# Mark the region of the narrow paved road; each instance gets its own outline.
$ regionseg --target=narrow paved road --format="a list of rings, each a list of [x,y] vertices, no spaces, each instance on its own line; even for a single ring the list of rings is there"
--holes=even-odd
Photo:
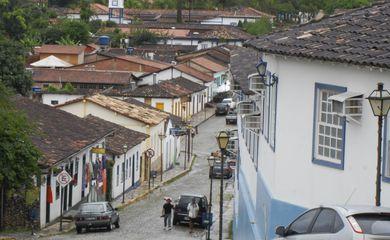
[[[110,232],[102,231],[79,234],[73,233],[53,237],[50,239],[91,239],[95,240],[102,239],[108,239],[112,240],[117,239],[148,240],[160,239],[165,240],[201,239],[206,232],[200,228],[190,236],[188,227],[184,225],[180,226],[176,226],[170,231],[163,231],[163,221],[160,217],[164,196],[170,196],[176,199],[183,193],[193,193],[209,195],[208,163],[205,155],[217,149],[217,145],[215,137],[218,131],[226,128],[224,117],[213,117],[199,127],[199,133],[196,137],[194,143],[194,152],[199,156],[196,161],[192,171],[189,174],[173,183],[156,191],[146,199],[132,205],[120,212],[121,222],[121,227]],[[217,200],[217,196],[219,192],[219,181],[214,181],[213,192],[214,192],[213,205],[218,207]],[[213,212],[217,215],[218,209],[214,206]]]

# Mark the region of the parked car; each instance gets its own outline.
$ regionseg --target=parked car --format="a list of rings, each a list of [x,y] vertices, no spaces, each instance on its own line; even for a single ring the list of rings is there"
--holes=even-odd
[[[221,176],[221,162],[219,161],[217,162],[215,162],[213,167],[210,167],[209,172],[209,178],[220,178]],[[223,177],[226,178],[231,178],[232,176],[232,170],[230,166],[229,166],[227,162],[224,162],[223,171]]]
[[[217,115],[226,115],[228,113],[229,107],[227,104],[222,103],[218,103],[216,106],[215,113]]]
[[[226,120],[226,124],[237,124],[237,112],[234,110],[230,109],[227,114],[225,118]]]
[[[120,227],[119,222],[120,222],[119,215],[116,209],[112,207],[110,203],[106,202],[93,202],[91,203],[85,203],[81,205],[78,212],[75,217],[75,221],[76,229],[77,233],[81,233],[84,227],[87,231],[91,228],[105,228],[110,232],[115,224],[116,229]]]
[[[226,104],[230,107],[228,108],[235,109],[236,105],[236,104],[233,100],[232,98],[227,98],[223,99],[221,103],[222,103]]]
[[[305,212],[295,220],[287,227],[280,226],[276,228],[276,234],[279,235],[278,240],[300,240],[310,240],[349,239],[353,240],[362,239],[369,240],[390,239],[390,208],[365,206],[357,207],[350,207],[331,206],[327,207],[321,207],[312,209]]]
[[[196,219],[195,223],[199,225],[200,226],[205,227],[204,221],[206,216],[204,215],[207,213],[208,203],[207,197],[205,195],[191,194],[184,194],[179,197],[179,199],[175,201],[175,204],[173,220],[173,225],[179,224],[185,222],[189,222],[188,212],[187,208],[189,203],[191,202],[194,197],[196,201],[196,202],[199,206],[199,209],[198,216]]]

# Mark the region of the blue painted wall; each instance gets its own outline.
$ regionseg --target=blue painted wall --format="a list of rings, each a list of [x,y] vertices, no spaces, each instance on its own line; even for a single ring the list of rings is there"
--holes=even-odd
[[[235,211],[237,215],[234,224],[234,240],[239,240],[243,239],[248,240],[264,240],[273,239],[275,236],[275,228],[280,225],[286,226],[293,220],[303,212],[307,210],[302,207],[275,199],[271,195],[260,173],[258,173],[257,183],[250,183],[253,184],[257,184],[256,204],[253,204],[250,199],[247,184],[248,184],[242,171],[240,171],[240,180],[238,183],[238,197],[236,197],[235,201],[239,201],[234,205],[239,207]]]

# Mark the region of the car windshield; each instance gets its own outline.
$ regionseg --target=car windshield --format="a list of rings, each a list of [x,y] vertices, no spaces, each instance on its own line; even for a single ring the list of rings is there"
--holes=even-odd
[[[194,197],[193,196],[181,196],[180,198],[179,205],[183,205],[186,206],[191,202]],[[199,203],[199,198],[197,197],[195,197],[196,199],[196,203]]]
[[[233,101],[229,100],[225,99],[227,100],[223,100],[222,103],[231,103]]]
[[[82,205],[80,211],[83,212],[104,212],[104,205],[102,204],[84,204],[86,205]]]
[[[390,214],[376,214],[372,213],[374,214],[364,214],[354,215],[353,217],[355,218],[359,225],[362,229],[364,234],[379,235],[383,235],[390,236]]]

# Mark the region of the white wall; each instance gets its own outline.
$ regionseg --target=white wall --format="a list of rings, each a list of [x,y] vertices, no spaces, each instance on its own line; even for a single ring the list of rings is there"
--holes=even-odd
[[[72,205],[67,207],[68,209],[78,204],[82,199],[82,191],[83,175],[86,172],[83,173],[83,169],[86,170],[83,166],[83,157],[85,154],[86,164],[94,162],[98,154],[91,154],[91,148],[95,146],[102,146],[105,141],[103,138],[88,147],[75,154],[67,161],[63,161],[56,166],[60,168],[66,166],[64,165],[70,166],[70,163],[73,162],[73,173],[76,174],[77,169],[77,185],[73,185],[72,190]],[[56,176],[51,172],[51,179],[50,183],[53,199],[53,203],[50,204],[50,222],[56,219],[60,216],[60,211],[61,199],[62,195],[60,190],[58,198],[56,198]],[[45,182],[41,184],[40,197],[40,226],[42,227],[46,226],[46,202],[47,198],[46,193],[46,189],[47,185],[45,180]],[[85,189],[84,197],[85,199],[90,191],[90,187],[89,182]],[[69,189],[67,197],[69,202]],[[70,202],[65,203],[67,204]]]
[[[209,24],[216,25],[214,24],[221,25],[230,25],[237,26],[239,22],[239,21],[244,22],[245,20],[248,22],[255,22],[255,21],[260,18],[242,17],[228,17],[230,18],[222,17],[218,17],[210,19],[202,21],[201,20],[201,24]]]
[[[42,95],[42,103],[48,105],[53,106],[57,104],[52,104],[52,101],[58,101],[58,104],[62,104],[69,101],[82,97],[84,95],[78,95],[62,94],[44,93]]]
[[[125,171],[125,192],[130,188],[135,186],[140,179],[141,164],[140,159],[142,155],[142,148],[140,143],[138,145],[128,150],[126,154]],[[122,163],[123,165],[125,155],[123,154],[119,156],[114,156],[114,160],[115,162],[113,166],[112,173],[112,198],[116,198],[122,194],[123,190],[123,172]],[[133,163],[133,156],[134,158],[134,183],[133,180],[133,167],[132,169]],[[118,166],[119,168],[119,176],[118,173]]]
[[[283,58],[267,55],[265,59],[268,63],[268,69],[279,76],[276,125],[276,153],[272,151],[268,143],[261,136],[260,149],[259,168],[274,196],[278,199],[304,207],[318,206],[320,204],[343,204],[352,195],[349,204],[374,204],[377,144],[377,122],[366,99],[363,100],[363,114],[360,125],[349,121],[346,126],[344,170],[336,169],[312,163],[314,96],[315,83],[322,83],[345,87],[350,91],[362,93],[366,98],[381,80],[386,88],[390,88],[390,76],[388,71],[354,66],[344,64],[302,60],[294,58]],[[382,184],[382,200],[384,206],[390,206],[390,186],[387,182]]]

